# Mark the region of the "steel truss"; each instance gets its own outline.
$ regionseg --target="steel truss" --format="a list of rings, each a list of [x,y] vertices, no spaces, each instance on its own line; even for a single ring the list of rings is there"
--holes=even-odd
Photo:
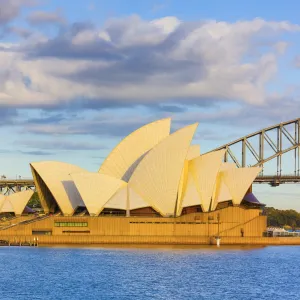
[[[33,180],[15,180],[5,179],[1,179],[0,182],[0,194],[8,195],[14,193],[21,191],[29,190],[35,190],[35,188]]]
[[[274,159],[277,159],[277,169],[273,177],[273,178],[278,177],[279,178],[283,175],[289,175],[287,174],[282,174],[282,157],[285,153],[293,151],[294,153],[293,158],[294,156],[293,166],[294,164],[294,170],[293,174],[289,174],[299,183],[300,169],[300,119],[295,119],[290,121],[271,126],[243,137],[217,148],[211,151],[226,149],[224,160],[226,163],[230,159],[235,163],[237,167],[258,166],[264,168],[264,164]],[[249,153],[254,159],[255,163],[247,164],[247,160]],[[240,145],[240,153],[234,152],[232,146]],[[258,138],[258,146],[253,144],[250,139],[254,137]],[[241,155],[241,160],[237,159],[237,154]],[[259,178],[263,178],[263,168]],[[287,142],[288,145],[284,145],[283,141]],[[268,144],[268,153],[265,149]],[[271,176],[265,176],[266,179]],[[259,181],[263,183],[263,180]]]

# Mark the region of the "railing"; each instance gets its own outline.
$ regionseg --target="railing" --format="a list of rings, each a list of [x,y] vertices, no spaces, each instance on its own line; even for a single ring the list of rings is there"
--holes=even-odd
[[[34,218],[11,224],[7,226],[0,227],[0,230],[4,230],[20,225],[25,225],[39,221],[43,220],[49,217],[49,215],[45,215],[41,216],[38,216]]]

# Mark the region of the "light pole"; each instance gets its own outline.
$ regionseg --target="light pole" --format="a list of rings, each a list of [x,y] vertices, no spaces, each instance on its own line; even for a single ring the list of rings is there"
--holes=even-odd
[[[217,243],[217,247],[220,247],[220,243],[221,239],[220,234],[220,215],[218,212],[217,216],[218,226],[218,231],[216,239]]]

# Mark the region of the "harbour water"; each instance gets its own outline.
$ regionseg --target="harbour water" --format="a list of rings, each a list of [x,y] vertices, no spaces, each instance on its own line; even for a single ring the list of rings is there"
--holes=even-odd
[[[230,299],[250,300],[255,299],[300,299],[300,246],[248,247],[160,247],[108,247],[75,248],[69,247],[40,247],[36,248],[18,247],[0,247],[0,287],[1,299],[126,299],[219,299],[225,300]]]

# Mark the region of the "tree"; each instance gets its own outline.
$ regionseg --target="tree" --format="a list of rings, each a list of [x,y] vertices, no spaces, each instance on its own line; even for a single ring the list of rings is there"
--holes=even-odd
[[[36,192],[34,192],[33,196],[32,196],[27,205],[28,206],[31,208],[40,208],[41,206],[40,201],[38,195],[38,193]]]
[[[266,213],[268,218],[268,226],[281,227],[285,226],[285,225],[289,226],[294,229],[296,228],[300,228],[300,213],[294,210],[279,210],[272,207],[266,207],[265,210]]]

